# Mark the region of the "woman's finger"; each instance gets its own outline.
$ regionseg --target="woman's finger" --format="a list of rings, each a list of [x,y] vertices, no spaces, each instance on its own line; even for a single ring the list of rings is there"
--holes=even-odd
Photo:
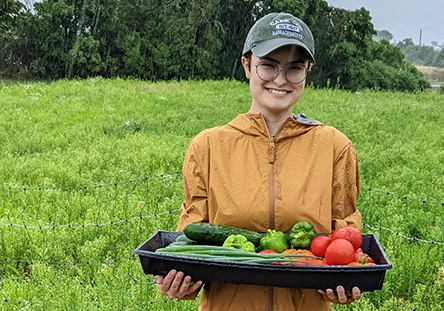
[[[343,286],[337,286],[336,290],[337,294],[337,298],[339,302],[343,304],[347,302],[347,295]]]
[[[161,283],[160,284],[160,280],[158,284],[159,284],[158,291],[163,295],[168,295],[168,292],[175,277],[177,272],[176,270],[171,270],[163,279]]]
[[[353,287],[352,292],[352,297],[355,301],[356,300],[360,299],[361,295],[361,292],[359,288],[357,287]]]
[[[345,290],[342,286],[338,286],[336,289],[336,293],[333,289],[322,290],[318,290],[318,291],[324,298],[324,299],[337,304],[348,304],[356,300],[360,299],[361,293],[359,288],[358,287],[354,287],[351,291],[345,291]]]
[[[157,275],[153,278],[155,278],[155,282],[157,285],[161,285],[163,283],[164,277],[162,276]]]

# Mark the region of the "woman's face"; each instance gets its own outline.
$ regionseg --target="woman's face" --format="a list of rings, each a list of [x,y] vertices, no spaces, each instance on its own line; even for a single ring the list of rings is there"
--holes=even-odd
[[[308,69],[309,63],[306,55],[301,49],[293,45],[278,48],[262,58],[258,58],[252,53],[250,63],[248,59],[242,57],[242,62],[246,76],[250,81],[250,91],[253,98],[250,112],[255,113],[259,112],[265,115],[288,116],[292,117],[292,106],[302,95],[305,85],[305,80],[299,83],[290,83],[286,78],[284,69],[296,64],[304,64]],[[281,70],[276,78],[270,81],[264,81],[257,75],[256,66],[259,62],[264,60],[271,61],[277,64]]]

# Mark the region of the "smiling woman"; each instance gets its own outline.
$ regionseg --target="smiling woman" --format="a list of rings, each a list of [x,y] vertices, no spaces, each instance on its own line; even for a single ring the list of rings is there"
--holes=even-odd
[[[305,89],[305,79],[314,62],[314,39],[308,26],[301,20],[288,13],[270,13],[257,21],[250,30],[246,39],[241,60],[245,75],[249,81],[250,92],[252,97],[250,108],[247,113],[241,114],[225,125],[204,130],[191,140],[185,155],[183,168],[184,198],[177,230],[181,232],[188,223],[199,222],[231,226],[258,232],[289,232],[294,224],[302,220],[312,223],[316,232],[331,232],[339,227],[350,226],[360,229],[362,217],[356,207],[356,201],[359,190],[359,177],[356,153],[353,144],[346,136],[334,128],[293,114],[292,108],[300,99]],[[319,311],[331,310],[331,303],[349,303],[360,298],[360,290],[356,287],[346,292],[343,286],[325,290],[257,286],[211,282],[203,287],[199,310],[203,311],[272,310],[294,311],[304,309]],[[160,293],[170,298],[195,299],[203,283],[173,269],[165,276],[158,276],[156,280]]]

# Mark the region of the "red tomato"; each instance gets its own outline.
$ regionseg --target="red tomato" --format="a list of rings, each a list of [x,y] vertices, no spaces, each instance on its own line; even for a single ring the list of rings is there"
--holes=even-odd
[[[267,250],[262,250],[258,252],[261,254],[279,254],[279,253],[273,250],[265,249]],[[271,262],[271,264],[286,264],[286,262]]]
[[[327,247],[325,253],[325,258],[326,262],[330,265],[347,265],[351,262],[355,261],[355,252],[352,244],[348,240],[342,239],[336,239],[331,241],[331,243]]]
[[[336,229],[332,234],[331,239],[332,241],[336,239],[345,239],[349,241],[353,246],[354,250],[356,250],[361,247],[362,240],[362,236],[360,232],[356,228],[350,227],[342,227],[344,228]]]
[[[258,252],[261,254],[277,254],[279,253],[273,250],[265,249],[267,250],[262,250]]]
[[[367,254],[365,254],[366,262],[365,261],[366,265],[368,263],[375,263],[373,259],[374,258],[372,258]]]
[[[363,254],[364,252],[360,246],[359,248],[355,250],[355,253]]]
[[[360,248],[358,248],[355,252],[355,261],[363,264],[370,263],[374,263],[374,260]]]
[[[326,236],[316,236],[312,241],[309,247],[309,249],[315,256],[324,257],[325,255],[325,251],[327,247],[330,243],[331,241],[330,237]]]

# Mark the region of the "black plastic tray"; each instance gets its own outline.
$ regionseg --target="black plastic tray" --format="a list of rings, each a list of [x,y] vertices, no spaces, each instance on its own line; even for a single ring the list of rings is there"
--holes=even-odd
[[[132,252],[139,256],[144,273],[155,275],[166,275],[172,268],[191,276],[193,280],[197,281],[246,284],[281,287],[325,289],[330,288],[334,289],[340,284],[347,290],[355,286],[359,287],[361,291],[372,291],[381,289],[383,284],[386,271],[392,267],[375,235],[371,234],[363,234],[363,240],[361,248],[372,257],[377,265],[371,266],[325,266],[313,267],[305,266],[244,263],[216,260],[187,258],[155,253],[156,249],[165,247],[173,242],[183,232],[156,231],[153,235],[136,249]]]

